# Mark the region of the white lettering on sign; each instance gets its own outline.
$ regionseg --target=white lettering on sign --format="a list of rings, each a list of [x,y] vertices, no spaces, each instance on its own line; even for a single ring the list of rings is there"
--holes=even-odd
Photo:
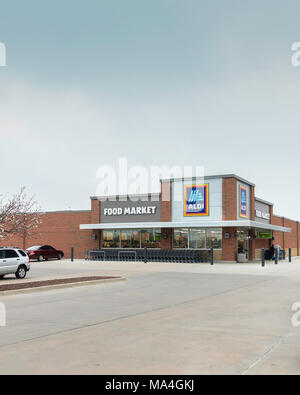
[[[104,216],[128,215],[148,215],[155,214],[156,212],[156,206],[148,206],[144,207],[130,207],[120,208],[122,207],[114,208],[104,208]]]
[[[270,215],[269,213],[265,213],[259,210],[256,210],[256,217],[268,220],[270,219]]]

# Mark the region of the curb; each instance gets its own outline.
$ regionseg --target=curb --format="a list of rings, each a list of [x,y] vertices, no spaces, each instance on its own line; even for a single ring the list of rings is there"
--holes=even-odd
[[[115,278],[105,279],[86,281],[70,283],[62,284],[48,285],[37,287],[27,288],[14,290],[0,291],[0,296],[7,296],[16,294],[29,293],[34,292],[45,291],[53,289],[60,289],[77,287],[87,285],[96,285],[102,283],[112,282],[123,281],[127,279],[124,277],[118,277],[120,278]]]

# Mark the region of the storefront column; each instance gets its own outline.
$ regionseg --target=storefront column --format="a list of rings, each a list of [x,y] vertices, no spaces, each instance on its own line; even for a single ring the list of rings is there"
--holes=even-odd
[[[172,249],[172,234],[173,236],[172,228],[162,228],[161,231],[161,237],[160,248],[163,249]]]
[[[88,249],[100,249],[100,243],[101,231],[99,230],[92,230],[91,233],[91,237],[90,248]]]
[[[255,245],[255,239],[252,238],[252,236],[249,240],[248,258],[250,261],[255,259],[255,250],[256,252]]]
[[[222,260],[227,261],[236,261],[237,259],[237,241],[235,237],[235,234],[237,230],[236,228],[231,228],[227,227],[229,228],[223,228],[222,231]]]

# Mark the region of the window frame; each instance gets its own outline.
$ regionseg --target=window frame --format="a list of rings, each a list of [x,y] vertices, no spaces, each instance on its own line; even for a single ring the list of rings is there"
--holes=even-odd
[[[188,249],[193,250],[210,250],[211,247],[207,247],[207,231],[212,230],[220,230],[221,236],[221,246],[218,248],[214,248],[214,250],[222,250],[223,246],[222,239],[222,228],[214,227],[215,228],[193,227],[191,228],[185,227],[181,228],[173,228],[172,237],[172,249],[180,250],[184,250]],[[203,248],[190,248],[190,231],[194,229],[201,229],[205,230],[205,247]],[[174,231],[181,229],[187,229],[188,231],[188,245],[186,248],[180,247],[175,247],[174,244]]]

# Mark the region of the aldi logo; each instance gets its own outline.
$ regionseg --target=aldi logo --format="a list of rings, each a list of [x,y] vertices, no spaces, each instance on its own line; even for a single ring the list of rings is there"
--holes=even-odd
[[[209,201],[208,197],[209,189],[209,184],[200,184],[198,185],[186,185],[184,188],[184,216],[209,216]]]
[[[247,188],[240,186],[240,217],[247,218],[248,218],[248,210],[247,193]]]

